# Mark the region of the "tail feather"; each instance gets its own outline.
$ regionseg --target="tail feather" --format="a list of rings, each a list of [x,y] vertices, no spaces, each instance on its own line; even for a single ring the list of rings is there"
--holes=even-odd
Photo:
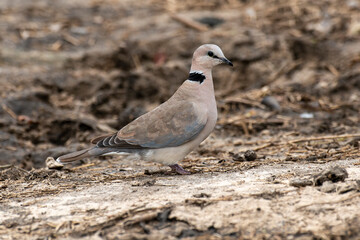
[[[63,155],[57,158],[56,161],[60,163],[69,163],[75,161],[80,160],[87,157],[94,157],[102,155],[109,154],[124,152],[129,152],[129,150],[128,149],[124,149],[106,148],[100,148],[96,146],[86,149],[82,150]]]
[[[61,156],[56,159],[57,162],[63,163],[67,163],[83,159],[84,158],[93,156],[93,154],[91,154],[88,152],[94,148],[89,148],[87,149],[86,149],[78,151]]]

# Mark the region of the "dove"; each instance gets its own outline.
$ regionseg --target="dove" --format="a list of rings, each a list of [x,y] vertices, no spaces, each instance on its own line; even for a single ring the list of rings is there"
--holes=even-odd
[[[90,148],[71,153],[58,157],[57,161],[61,163],[67,163],[89,157],[112,154],[134,154],[141,160],[156,162],[167,165],[175,172],[179,174],[191,174],[177,163],[182,160],[203,141],[208,137],[215,127],[217,119],[217,109],[212,76],[212,68],[217,65],[224,63],[231,66],[234,66],[224,55],[222,51],[217,45],[211,44],[204,44],[197,48],[193,55],[189,76],[169,99],[151,111],[137,118],[122,128],[118,132],[98,137],[90,141],[95,145]]]

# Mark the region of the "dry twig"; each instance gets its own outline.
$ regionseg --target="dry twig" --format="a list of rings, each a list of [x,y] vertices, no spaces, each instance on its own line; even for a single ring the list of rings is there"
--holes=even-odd
[[[174,14],[170,14],[171,18],[177,21],[186,26],[198,31],[203,32],[208,30],[208,27],[203,24],[196,22],[190,19],[187,19],[178,15]]]
[[[14,119],[17,120],[18,118],[17,114],[10,108],[5,104],[2,104],[2,108]]]
[[[332,139],[345,138],[360,137],[360,133],[356,133],[358,134],[353,134],[335,135],[326,136],[314,137],[304,138],[292,140],[287,142],[286,144],[289,144],[303,142],[309,141],[324,140]]]

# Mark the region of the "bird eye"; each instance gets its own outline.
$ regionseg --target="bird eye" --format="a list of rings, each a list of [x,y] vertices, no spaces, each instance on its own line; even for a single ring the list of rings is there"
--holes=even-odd
[[[208,56],[213,57],[214,55],[215,54],[211,51],[208,51]]]

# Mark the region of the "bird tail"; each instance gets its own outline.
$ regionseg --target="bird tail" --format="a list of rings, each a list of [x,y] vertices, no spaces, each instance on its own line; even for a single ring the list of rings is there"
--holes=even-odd
[[[93,148],[90,148],[78,151],[61,156],[56,159],[57,162],[62,163],[69,163],[75,161],[80,160],[87,157],[97,156],[102,154],[96,154],[97,151],[96,150],[94,155],[94,153],[95,147],[91,147]]]

